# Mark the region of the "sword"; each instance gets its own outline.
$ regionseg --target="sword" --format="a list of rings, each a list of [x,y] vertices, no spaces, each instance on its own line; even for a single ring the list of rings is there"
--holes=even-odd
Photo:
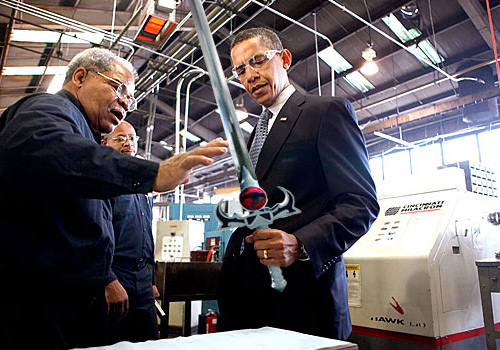
[[[293,195],[287,190],[281,189],[285,194],[285,201],[271,209],[265,207],[267,196],[264,190],[259,186],[254,169],[247,151],[243,135],[241,131],[229,90],[218,56],[205,13],[200,0],[189,0],[189,3],[197,34],[210,78],[217,104],[221,112],[221,116],[231,155],[233,159],[241,190],[239,199],[242,206],[253,213],[250,225],[248,220],[241,220],[241,216],[231,218],[223,214],[221,207],[222,200],[217,206],[216,213],[221,227],[231,227],[246,226],[250,228],[267,228],[273,221],[268,219],[270,212],[281,212],[277,217],[289,216],[301,212],[294,205]],[[279,291],[283,291],[287,283],[279,266],[268,266],[272,281],[271,287]]]

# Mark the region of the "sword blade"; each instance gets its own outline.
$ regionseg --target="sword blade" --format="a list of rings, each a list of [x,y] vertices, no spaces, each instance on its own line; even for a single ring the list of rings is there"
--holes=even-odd
[[[211,33],[203,7],[200,0],[189,0],[189,4],[194,22],[197,34],[202,50],[204,58],[210,78],[217,104],[220,110],[225,132],[242,191],[246,190],[245,197],[250,198],[257,199],[258,204],[244,205],[240,194],[240,201],[245,208],[250,209],[254,208],[259,209],[264,206],[267,200],[265,192],[259,187],[256,177],[254,169],[247,151],[245,142],[239,124],[229,90]],[[279,266],[271,266],[269,270],[272,282],[272,288],[279,291],[283,291],[287,283],[283,276]]]
[[[210,30],[203,7],[200,0],[189,0],[189,4],[194,22],[197,34],[202,50],[204,59],[206,63],[217,104],[220,110],[224,129],[239,181],[241,183],[243,179],[242,172],[242,165],[248,170],[250,176],[256,181],[256,176],[246,148],[246,144],[239,124],[229,90]]]

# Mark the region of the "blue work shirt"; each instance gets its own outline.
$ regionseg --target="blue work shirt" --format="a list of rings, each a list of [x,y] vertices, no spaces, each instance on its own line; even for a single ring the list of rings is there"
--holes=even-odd
[[[110,200],[112,208],[112,216],[115,240],[115,251],[113,261],[113,269],[115,273],[119,274],[114,266],[127,269],[138,269],[146,263],[154,264],[154,244],[152,230],[152,198],[144,194],[132,194],[130,195],[123,195],[115,197]],[[151,279],[154,283],[154,274]]]
[[[3,278],[1,288],[19,289],[18,283],[35,280],[37,290],[51,290],[61,285],[86,286],[103,286],[113,279],[110,266],[113,252],[113,236],[109,198],[126,193],[150,193],[158,170],[158,163],[130,157],[100,144],[100,136],[90,123],[81,104],[70,92],[63,90],[56,94],[35,94],[22,99],[5,111],[0,118],[0,274]]]

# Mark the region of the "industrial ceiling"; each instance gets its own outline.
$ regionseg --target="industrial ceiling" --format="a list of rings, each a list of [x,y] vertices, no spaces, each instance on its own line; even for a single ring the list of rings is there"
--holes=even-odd
[[[311,94],[333,95],[347,98],[354,106],[371,155],[377,154],[395,145],[386,138],[394,137],[405,142],[414,142],[437,135],[484,126],[490,127],[498,123],[498,81],[494,47],[500,47],[500,0],[343,0],[310,1],[298,0],[219,0],[203,2],[220,60],[235,104],[249,113],[244,121],[254,126],[261,109],[231,77],[229,46],[233,35],[242,29],[261,26],[275,30],[292,53],[293,63],[289,73],[290,80],[299,91]],[[176,150],[176,126],[183,128],[187,114],[187,130],[200,139],[185,143],[188,149],[201,142],[225,135],[191,16],[187,0],[175,1],[175,11],[171,13],[172,29],[162,42],[155,45],[139,41],[143,11],[150,2],[145,0],[94,1],[90,0],[8,1],[0,0],[0,112],[26,94],[46,91],[54,76],[50,69],[65,66],[74,55],[86,48],[97,45],[110,48],[133,63],[140,75],[136,83],[136,97],[139,101],[139,109],[126,117],[141,137],[141,155],[156,160],[166,159]],[[186,191],[194,199],[212,191],[214,187],[232,186],[237,182],[231,157],[223,157],[208,168],[196,169]],[[379,72],[368,76],[360,70],[366,61],[361,55],[368,48],[375,50]],[[36,42],[19,36],[26,30],[45,31],[46,39]],[[25,66],[39,66],[42,72],[22,75],[8,69]],[[93,33],[98,39],[71,40],[79,33]],[[49,34],[55,34],[55,40],[48,40]],[[176,117],[182,120],[176,124]]]

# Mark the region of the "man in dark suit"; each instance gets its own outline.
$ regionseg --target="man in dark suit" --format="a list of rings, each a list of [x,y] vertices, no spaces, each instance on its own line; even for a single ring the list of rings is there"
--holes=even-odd
[[[246,228],[236,230],[228,243],[220,279],[218,297],[220,312],[220,328],[224,330],[270,326],[331,338],[346,339],[352,331],[347,297],[346,274],[342,254],[363,235],[368,231],[379,212],[374,184],[370,174],[364,138],[358,126],[354,110],[348,101],[342,98],[302,95],[289,83],[287,71],[291,64],[291,53],[283,47],[277,35],[268,29],[254,28],[237,33],[231,45],[233,72],[255,100],[272,113],[266,138],[256,164],[257,179],[268,195],[270,207],[283,200],[283,194],[277,187],[283,187],[293,192],[300,214],[275,221],[269,229],[252,231]],[[279,265],[288,284],[282,293],[272,289],[267,265]],[[248,145],[253,143],[253,134]]]

